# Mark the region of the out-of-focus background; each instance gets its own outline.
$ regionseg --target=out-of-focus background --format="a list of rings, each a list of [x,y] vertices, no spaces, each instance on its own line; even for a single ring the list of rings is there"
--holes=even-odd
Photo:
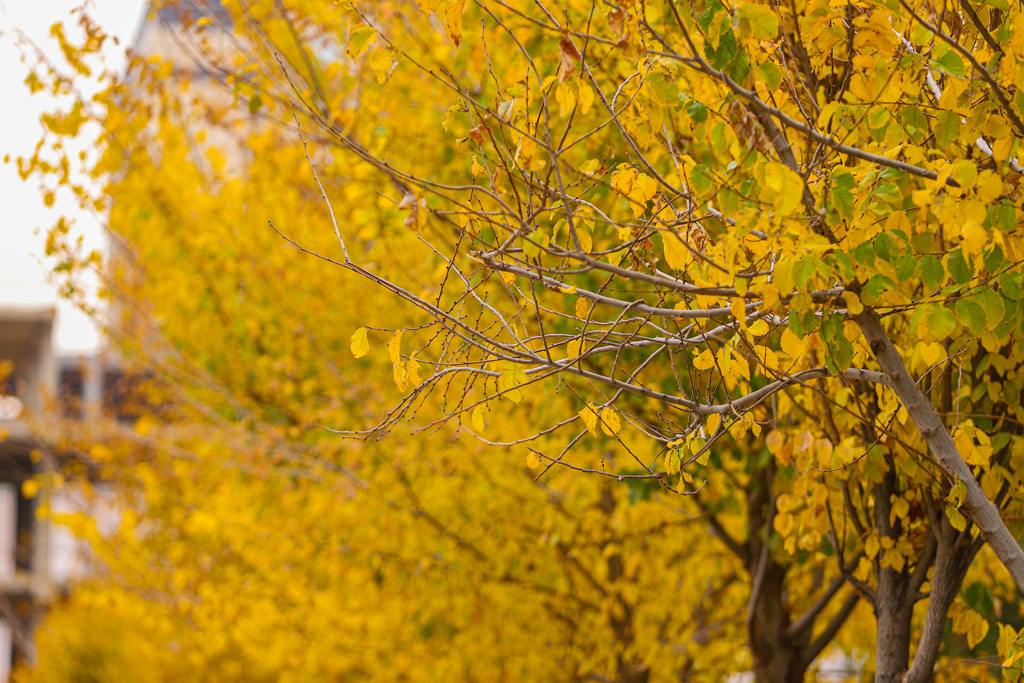
[[[29,156],[43,132],[38,119],[50,100],[38,94],[33,97],[25,85],[26,67],[20,62],[22,50],[18,42],[29,41],[45,52],[57,51],[56,41],[47,38],[51,25],[67,18],[73,9],[82,5],[82,0],[48,0],[44,3],[25,0],[0,1],[0,92],[4,93],[0,119],[0,159],[9,154],[9,163],[0,164],[0,263],[0,308],[56,309],[53,331],[54,352],[62,355],[94,352],[101,338],[89,317],[68,302],[60,300],[47,278],[48,269],[43,256],[45,230],[61,215],[75,214],[72,197],[58,193],[53,207],[46,207],[34,186],[21,180],[15,161],[18,156]],[[90,13],[120,44],[107,43],[107,59],[111,68],[119,68],[125,46],[130,45],[140,25],[147,3],[142,0],[105,0],[88,4]],[[77,213],[76,225],[100,245],[102,239],[97,217]]]
[[[46,430],[22,418],[51,399],[75,393],[78,407],[89,394],[96,404],[107,394],[115,375],[101,366],[105,345],[98,325],[74,304],[61,297],[48,275],[55,264],[44,255],[46,230],[61,216],[71,216],[90,249],[104,249],[102,218],[80,211],[68,190],[56,192],[49,207],[33,181],[25,182],[19,177],[17,158],[31,156],[44,131],[39,116],[56,102],[44,93],[31,94],[24,82],[29,67],[23,57],[37,49],[50,56],[60,49],[49,33],[53,24],[67,19],[82,0],[0,1],[0,90],[3,94],[0,122],[0,256],[0,355],[18,367],[0,367],[0,681],[7,681],[14,665],[34,658],[33,629],[40,613],[37,605],[64,591],[69,578],[81,574],[84,546],[65,529],[49,523],[39,512],[43,506],[57,514],[81,508],[74,495],[36,493],[30,477],[45,467]],[[109,69],[123,69],[125,48],[131,45],[148,5],[142,0],[106,0],[87,5],[90,13],[118,41],[105,44]]]

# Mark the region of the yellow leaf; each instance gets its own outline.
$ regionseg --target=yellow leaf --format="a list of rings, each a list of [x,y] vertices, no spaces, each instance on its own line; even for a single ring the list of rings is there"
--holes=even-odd
[[[999,634],[996,645],[998,654],[1002,657],[1007,657],[1011,647],[1017,636],[1017,631],[1011,625],[999,623]]]
[[[938,342],[933,342],[929,344],[919,344],[918,347],[922,359],[926,365],[930,366],[934,365],[946,357],[946,353],[944,347]]]
[[[399,363],[393,367],[393,377],[396,384],[400,391],[405,391],[407,375],[406,370],[403,364]]]
[[[367,329],[364,326],[355,331],[351,337],[350,348],[355,358],[362,358],[368,351]]]
[[[980,253],[988,240],[987,232],[981,225],[973,224],[962,229],[961,233],[963,241],[963,249],[966,254],[971,255]]]
[[[471,173],[473,177],[485,174],[486,172],[483,166],[480,165],[475,154],[472,157],[471,169]]]
[[[633,186],[633,182],[637,175],[637,170],[627,163],[623,163],[618,166],[616,170],[611,176],[611,182],[612,188],[616,190],[624,196],[628,196]]]
[[[364,25],[353,28],[350,33],[347,53],[353,61],[356,61],[369,49],[370,45],[377,41],[377,31],[373,27]]]
[[[685,270],[689,265],[693,259],[693,254],[681,240],[673,234],[667,231],[662,231],[661,234],[663,242],[665,259],[669,266],[677,270]]]
[[[465,0],[446,0],[445,5],[445,28],[448,36],[452,39],[456,46],[460,45],[462,37],[462,18]]]
[[[372,53],[367,62],[371,69],[374,73],[378,84],[382,84],[387,80],[394,62],[389,51],[382,49],[377,49]]]
[[[611,407],[605,407],[600,414],[601,425],[602,429],[607,436],[614,436],[620,431],[620,419],[617,413]]]
[[[963,531],[966,527],[966,518],[961,514],[957,508],[950,506],[946,506],[945,511],[948,518],[953,528],[959,531]]]
[[[792,214],[800,204],[803,195],[804,185],[802,178],[796,173],[783,164],[776,162],[772,162],[767,165],[765,172],[765,185],[763,189],[763,199],[771,202],[778,215],[783,216]]]
[[[906,561],[903,555],[895,547],[886,551],[884,557],[884,562],[898,572],[902,570],[905,565]]]
[[[781,348],[792,360],[796,360],[802,357],[806,351],[807,347],[807,340],[798,337],[787,327],[783,332],[781,339]]]
[[[701,370],[705,370],[714,367],[715,363],[713,351],[709,348],[703,351],[693,358],[693,364],[696,369]]]
[[[601,167],[601,161],[597,158],[588,160],[582,164],[579,168],[580,173],[589,176],[597,175]]]
[[[479,433],[483,432],[485,428],[485,424],[483,415],[484,411],[484,405],[479,405],[472,411],[471,420],[472,428]]]
[[[857,315],[863,312],[863,305],[858,294],[854,292],[846,291],[842,293],[846,304],[848,312],[852,315]]]
[[[578,105],[580,113],[587,114],[592,106],[595,98],[594,93],[590,86],[586,84],[581,84],[578,96]]]
[[[590,253],[593,249],[593,240],[591,231],[587,226],[577,223],[575,227],[575,232],[580,244],[581,252]]]
[[[1024,649],[1014,653],[1006,658],[1002,663],[1003,668],[1008,668],[1017,662],[1022,658],[1024,658]]]
[[[822,465],[829,463],[834,450],[834,446],[830,439],[824,438],[815,441],[814,447],[817,460]],[[824,492],[824,488],[820,490]]]
[[[503,396],[518,405],[522,399],[522,390],[518,387],[526,382],[526,377],[523,369],[519,364],[511,362],[504,362],[499,376],[497,380],[497,385]]]
[[[722,416],[719,414],[712,414],[705,419],[704,426],[707,434],[709,438],[715,435],[718,431],[722,422]]]
[[[787,513],[782,513],[775,516],[773,523],[774,529],[783,536],[788,536],[792,530],[794,525],[794,515]]]
[[[418,385],[421,383],[422,379],[419,372],[419,365],[415,358],[415,354],[414,353],[406,364],[407,375],[410,382],[414,385]]]
[[[631,190],[629,194],[631,198],[642,203],[645,203],[650,200],[656,195],[658,185],[656,180],[644,173],[639,173],[633,181]]]
[[[526,457],[526,464],[529,469],[535,469],[540,466],[541,462],[539,456],[531,451]]]
[[[587,429],[593,436],[597,436],[597,432],[596,428],[598,419],[598,414],[595,408],[595,404],[590,403],[579,412],[578,414],[584,423]]]
[[[392,336],[387,345],[389,357],[393,365],[397,366],[401,364],[401,338],[404,331],[400,329]]]
[[[590,308],[589,304],[586,299],[582,298],[577,298],[575,305],[575,313],[577,318],[585,320],[587,318]]]
[[[972,648],[976,647],[985,637],[989,630],[990,626],[988,621],[979,617],[979,618],[968,632],[967,634],[968,646]]]

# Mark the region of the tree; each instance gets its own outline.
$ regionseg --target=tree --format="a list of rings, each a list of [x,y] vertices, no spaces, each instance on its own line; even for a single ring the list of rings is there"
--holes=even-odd
[[[237,113],[209,112],[225,122],[252,116],[298,130],[309,174],[294,165],[275,194],[293,194],[312,177],[317,191],[263,210],[274,231],[297,249],[266,247],[294,282],[326,264],[379,288],[403,313],[359,296],[350,349],[360,359],[389,335],[387,362],[401,397],[370,430],[324,413],[343,435],[379,438],[412,422],[432,428],[446,423],[485,442],[529,449],[529,465],[579,471],[624,487],[646,481],[698,508],[749,579],[748,639],[759,680],[801,680],[822,637],[831,642],[862,597],[874,607],[876,680],[930,680],[941,650],[947,618],[976,647],[990,628],[959,593],[984,544],[1020,589],[1024,584],[1024,554],[1003,520],[1019,517],[1021,278],[1017,229],[1020,119],[1014,34],[1020,13],[997,4],[936,9],[925,3],[674,3],[465,3],[376,3],[344,9],[320,3],[246,3],[231,14],[240,49],[226,57],[202,41],[217,22],[197,21],[192,48],[236,93]],[[179,158],[195,148],[179,128],[159,131],[161,158]],[[161,214],[181,216],[195,190],[179,186],[159,203]],[[1003,623],[997,648],[1010,667],[1019,648],[1015,629]],[[223,351],[200,361],[246,375],[246,360]],[[256,159],[280,139],[241,126]],[[185,258],[210,258],[231,242],[204,228],[206,248]],[[129,160],[112,145],[93,173],[108,174]],[[214,284],[208,306],[243,305]],[[257,405],[278,405],[264,394],[265,380],[251,383]],[[1008,577],[989,575],[983,588],[999,593]],[[305,376],[331,364],[327,357],[311,357]],[[807,606],[784,603],[786,589],[809,598]],[[314,212],[332,227],[306,233]],[[205,334],[199,326],[180,336],[190,344]],[[580,446],[596,440],[614,456]]]

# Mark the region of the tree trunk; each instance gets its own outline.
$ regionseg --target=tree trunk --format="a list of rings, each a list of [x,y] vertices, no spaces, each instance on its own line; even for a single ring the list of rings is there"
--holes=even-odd
[[[907,583],[901,580],[900,574],[890,569],[884,569],[883,574],[893,575],[886,578],[880,577],[877,595],[876,615],[877,619],[876,664],[875,683],[898,683],[909,667],[909,650],[911,638],[911,622],[913,599],[908,600],[904,592]]]
[[[928,445],[934,460],[955,485],[958,479],[964,481],[967,490],[963,506],[968,516],[1009,572],[1019,590],[1024,591],[1024,552],[1003,522],[995,505],[987,497],[958,451],[951,436],[929,400],[910,376],[899,353],[891,342],[877,314],[871,308],[866,308],[856,319],[880,367],[890,379],[892,386]]]
[[[969,534],[957,532],[943,515],[938,521],[938,528],[935,532],[939,539],[927,613],[913,662],[902,683],[927,683],[933,679],[934,667],[940,652],[948,610],[959,592],[967,571],[981,545],[981,540],[970,541]]]
[[[753,669],[757,683],[802,683],[808,663],[804,661],[802,647],[789,641],[786,635],[790,624],[789,612],[783,601],[786,570],[770,560],[764,571],[760,590],[753,608],[749,629],[750,646],[753,658]]]
[[[909,652],[911,637],[911,620],[916,591],[911,588],[911,578],[906,566],[901,571],[881,566],[881,553],[875,559],[877,582],[875,611],[877,623],[875,683],[897,683],[909,667]],[[880,537],[896,539],[900,535],[901,523],[897,519],[895,524],[890,524],[891,496],[899,490],[895,464],[890,456],[886,456],[886,470],[881,481],[874,487],[874,509],[876,529]]]

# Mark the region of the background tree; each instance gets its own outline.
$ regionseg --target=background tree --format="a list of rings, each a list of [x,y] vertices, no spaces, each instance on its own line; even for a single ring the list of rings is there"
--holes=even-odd
[[[877,680],[929,680],[937,660],[947,619],[976,647],[991,627],[957,596],[984,541],[1010,573],[986,578],[988,592],[1024,585],[1024,555],[1002,520],[1018,517],[1020,280],[1017,227],[1019,119],[1014,8],[910,4],[627,3],[620,5],[449,2],[379,4],[342,10],[322,4],[249,3],[232,14],[239,47],[227,57],[203,44],[214,22],[198,22],[189,46],[235,91],[241,111],[305,131],[289,158],[308,154],[308,169],[276,176],[282,195],[314,181],[316,191],[260,213],[285,240],[407,304],[400,314],[358,296],[350,346],[356,357],[376,358],[386,336],[389,370],[402,398],[367,431],[328,411],[305,424],[328,424],[349,435],[379,437],[412,422],[430,429],[446,423],[490,443],[528,450],[527,463],[541,471],[580,470],[625,488],[646,480],[697,505],[749,579],[748,629],[754,668],[762,680],[800,680],[819,636],[831,638],[862,597],[875,608]],[[312,260],[269,244],[261,254],[289,261],[279,277],[311,283]],[[196,146],[173,128],[156,132],[162,159],[186,158]],[[181,217],[198,180],[167,194],[159,212]],[[203,224],[206,248],[185,258],[209,257],[231,243]],[[112,145],[93,173],[108,174],[132,158]],[[244,358],[225,353],[205,369],[251,372]],[[274,385],[255,378],[256,405],[280,403]],[[234,124],[259,156],[273,136]],[[203,304],[253,307],[230,287]],[[256,325],[240,345],[285,336],[277,328]],[[332,346],[309,356],[311,377],[332,363]],[[785,603],[783,589],[807,596],[814,585],[805,613]],[[1016,632],[1000,626],[998,654],[1009,655]],[[26,172],[61,167],[44,156],[25,163]],[[616,444],[607,452],[584,447],[595,439]],[[331,228],[306,232],[314,213]]]

